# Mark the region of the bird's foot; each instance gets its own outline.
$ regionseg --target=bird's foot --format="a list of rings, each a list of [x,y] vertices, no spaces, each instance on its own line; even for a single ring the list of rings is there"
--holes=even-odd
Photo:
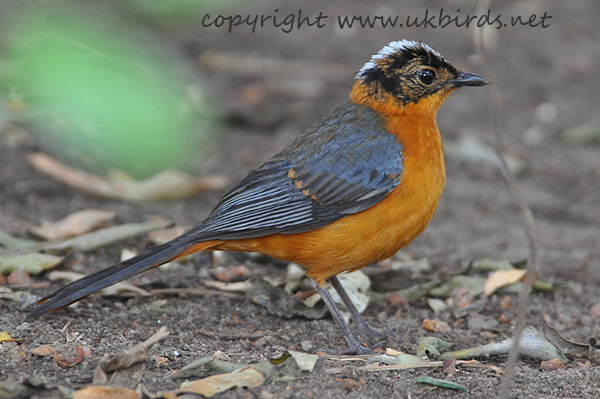
[[[359,324],[355,330],[357,332],[367,337],[372,347],[380,346],[388,341],[387,333],[383,330],[377,329],[369,325],[368,323],[364,322],[364,324]]]

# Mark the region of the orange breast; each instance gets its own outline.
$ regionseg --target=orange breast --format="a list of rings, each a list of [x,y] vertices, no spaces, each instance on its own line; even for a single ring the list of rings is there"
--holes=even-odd
[[[296,263],[307,269],[307,274],[321,284],[328,278],[343,272],[359,269],[377,260],[386,259],[410,242],[424,230],[434,213],[445,182],[445,170],[441,138],[435,122],[436,104],[428,104],[426,98],[415,104],[409,104],[401,112],[386,116],[389,132],[396,135],[404,150],[404,168],[400,183],[389,195],[376,205],[362,212],[347,216],[331,224],[312,231],[288,235],[276,234],[255,238],[227,241],[213,248],[237,251],[254,251]]]

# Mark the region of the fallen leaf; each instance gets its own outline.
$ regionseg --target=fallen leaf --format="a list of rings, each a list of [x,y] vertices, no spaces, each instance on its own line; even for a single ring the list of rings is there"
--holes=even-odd
[[[64,257],[38,253],[29,253],[25,254],[5,254],[0,255],[0,274],[9,274],[16,270],[20,270],[26,272],[31,275],[37,275],[43,272],[51,269],[59,265],[63,261]]]
[[[204,377],[212,375],[228,373],[237,370],[246,366],[245,364],[240,364],[227,361],[221,360],[212,356],[205,356],[183,367],[171,375],[171,379],[182,379]]]
[[[519,281],[523,278],[527,271],[525,270],[512,269],[514,270],[499,270],[491,273],[487,279],[484,286],[484,295],[489,297],[498,290],[502,288],[510,285],[515,283]]]
[[[586,343],[580,343],[569,340],[564,337],[545,320],[544,331],[544,335],[547,340],[559,349],[561,353],[564,353],[570,357],[581,358],[600,363],[600,352],[596,346],[590,342]]]
[[[115,226],[95,231],[70,238],[61,240],[44,241],[42,242],[17,238],[13,237],[5,232],[0,231],[0,244],[10,249],[18,250],[21,252],[35,252],[39,251],[56,252],[65,251],[71,249],[78,250],[84,252],[91,251],[110,244],[126,239],[132,238],[138,235],[145,234],[151,231],[163,228],[171,224],[163,221],[162,221],[160,222],[134,223]],[[29,255],[41,255],[50,256],[45,254],[26,254]],[[0,256],[0,261],[4,257]]]
[[[36,169],[66,184],[89,193],[109,198],[135,201],[154,200],[177,199],[188,197],[203,191],[224,188],[227,184],[227,179],[219,176],[195,178],[177,171],[165,171],[145,180],[136,180],[122,172],[113,172],[105,179],[95,175],[72,168],[43,153],[31,153],[27,159]]]
[[[444,359],[443,362],[443,369],[444,373],[448,375],[452,375],[456,373],[456,359]]]
[[[559,370],[566,369],[566,366],[557,358],[553,358],[555,359],[545,360],[540,363],[540,368],[544,371],[554,371]]]
[[[462,385],[449,381],[428,376],[422,376],[418,377],[415,381],[415,383],[424,383],[445,388],[448,388],[457,390],[461,390],[468,394],[470,393],[467,388]]]
[[[56,271],[52,271],[47,276],[49,281],[53,282],[58,281],[64,281],[68,283],[71,283],[80,279],[86,276],[86,275],[82,273],[72,272]]]
[[[102,359],[99,364],[105,372],[110,372],[118,370],[127,368],[138,363],[146,361],[147,357],[145,351],[138,351],[140,352],[126,353],[120,353],[108,356]]]
[[[11,338],[9,333],[5,331],[1,331],[0,334],[0,343],[9,342],[17,342],[21,340],[19,339],[15,339]]]
[[[91,356],[91,352],[90,348],[81,345],[65,344],[63,345],[43,345],[31,350],[32,354],[43,357],[53,357],[57,364],[63,367],[72,367],[78,364],[87,356]]]
[[[129,283],[123,282],[119,282],[103,289],[100,291],[103,296],[112,297],[116,297],[127,298],[141,296],[152,296],[149,292],[145,290],[135,286]]]
[[[460,288],[464,286],[468,287],[469,290],[474,297],[483,293],[486,279],[482,277],[463,275],[457,275],[440,285],[438,285],[429,290],[428,294],[434,297],[441,298],[447,298],[451,296],[453,291],[457,288]]]
[[[35,348],[31,351],[32,354],[43,357],[54,356],[58,353],[57,352],[55,348],[51,345],[42,345],[42,346]]]
[[[48,240],[52,240],[68,238],[89,232],[115,218],[117,212],[103,210],[91,209],[87,209],[75,212],[60,220],[54,222],[48,221],[42,221],[41,225],[30,229],[31,233],[41,238]]]
[[[509,261],[505,259],[499,260],[495,260],[488,258],[484,258],[479,260],[474,260],[470,262],[461,262],[460,264],[462,268],[469,267],[473,270],[477,270],[487,272],[491,272],[501,270],[515,270],[515,265]],[[521,266],[519,269],[523,269]]]
[[[291,350],[288,350],[289,353],[294,359],[302,371],[312,372],[316,363],[319,358],[319,356]]]
[[[217,289],[221,291],[228,292],[238,292],[247,293],[253,286],[253,282],[249,280],[238,282],[231,282],[229,283],[220,281],[208,280],[202,280],[202,284],[208,287]]]
[[[292,263],[287,265],[287,270],[285,278],[285,282],[284,291],[291,293],[296,292],[301,287],[303,279],[305,278],[305,270],[296,264]]]
[[[72,352],[72,350],[64,353],[59,353],[55,356],[55,360],[57,364],[63,367],[72,367],[81,362],[85,355],[83,347],[80,345],[76,345],[74,349],[75,349],[75,353]]]
[[[261,385],[267,379],[264,375],[251,366],[247,366],[227,374],[214,375],[200,380],[182,383],[181,388],[175,392],[180,393],[189,393],[211,397],[217,394],[228,390],[235,387],[256,387]]]
[[[7,279],[8,284],[13,285],[23,285],[31,283],[33,280],[29,274],[26,271],[22,270],[13,270],[9,275]]]
[[[391,356],[386,353],[387,354],[372,356],[367,359],[367,363],[381,363],[389,365],[390,364],[398,364],[398,358],[395,356]],[[423,360],[419,358],[418,361],[422,363]]]
[[[151,231],[166,227],[170,223],[164,222],[147,222],[145,223],[133,223],[114,226],[98,230],[67,239],[39,243],[40,249],[47,251],[63,251],[71,249],[86,252],[98,249],[98,248],[140,235],[145,234]]]
[[[128,388],[117,388],[109,386],[97,385],[92,385],[79,390],[73,393],[73,399],[139,399],[139,396],[135,390]]]
[[[417,351],[417,356],[421,358],[432,358],[437,360],[442,358],[440,352],[450,348],[453,344],[440,339],[435,337],[426,337],[421,340],[418,344]]]
[[[437,314],[440,313],[448,308],[448,305],[443,301],[439,299],[435,298],[428,298],[427,300],[428,304],[433,311]]]
[[[31,293],[27,291],[18,291],[14,292],[8,288],[4,288],[0,290],[0,299],[4,299],[12,301],[14,307],[20,310],[24,310],[29,308],[32,305],[39,302],[40,297]]]

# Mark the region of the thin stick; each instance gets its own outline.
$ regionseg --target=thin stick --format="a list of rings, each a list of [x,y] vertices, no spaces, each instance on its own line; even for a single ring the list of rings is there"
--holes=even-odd
[[[519,353],[519,347],[523,330],[526,324],[528,301],[528,295],[535,280],[538,267],[537,239],[535,231],[535,222],[533,214],[520,192],[514,175],[508,167],[506,160],[503,154],[506,147],[503,134],[503,103],[499,89],[496,85],[490,85],[489,88],[491,97],[493,130],[496,141],[494,148],[502,167],[502,173],[512,199],[519,205],[524,221],[524,226],[528,241],[529,253],[527,268],[527,272],[522,289],[518,295],[517,322],[514,333],[513,344],[509,353],[504,375],[498,396],[501,399],[506,399],[509,393],[511,380],[515,372],[516,363]],[[491,78],[491,72],[485,60],[483,48],[484,46],[483,29],[477,29],[474,36],[478,55],[482,61],[486,77]],[[478,10],[489,8],[491,1],[487,0],[478,1]]]

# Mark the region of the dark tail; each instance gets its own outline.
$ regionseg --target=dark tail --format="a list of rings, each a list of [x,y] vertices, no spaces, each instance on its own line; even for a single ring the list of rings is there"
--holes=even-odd
[[[90,275],[84,277],[64,287],[40,301],[38,306],[30,312],[27,318],[33,318],[64,307],[102,289],[117,283],[132,276],[194,252],[209,248],[217,243],[216,241],[208,241],[200,243],[183,243],[176,240],[156,246],[137,256]]]

